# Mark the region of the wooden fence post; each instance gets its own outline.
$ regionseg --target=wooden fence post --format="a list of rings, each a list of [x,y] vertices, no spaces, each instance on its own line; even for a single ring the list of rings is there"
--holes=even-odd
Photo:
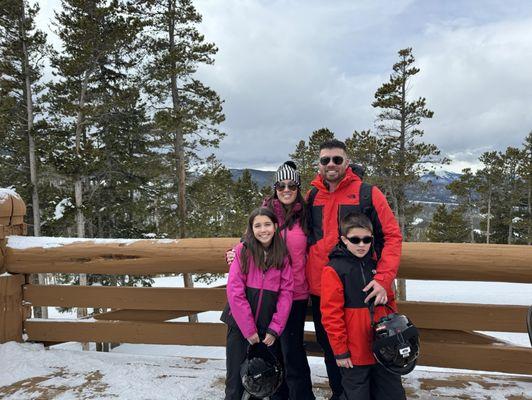
[[[26,207],[22,199],[13,190],[0,188],[0,275],[6,272],[5,257],[6,259],[6,237],[9,235],[25,235],[27,231],[27,227],[23,220],[26,211]]]
[[[0,343],[11,341],[23,342],[23,323],[25,315],[24,308],[22,303],[23,299],[23,286],[25,283],[24,275],[10,275],[6,273],[0,276]]]
[[[8,235],[25,235],[28,227],[23,223],[23,218],[26,212],[26,208],[24,203],[20,197],[13,190],[7,189],[0,189],[0,344],[9,341],[23,342],[23,323],[26,313],[22,303],[23,299],[23,286],[25,283],[25,276],[21,274],[12,275],[7,273],[6,254],[6,244]]]

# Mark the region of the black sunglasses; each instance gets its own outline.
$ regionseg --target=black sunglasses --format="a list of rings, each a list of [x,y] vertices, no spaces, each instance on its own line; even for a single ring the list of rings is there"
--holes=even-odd
[[[298,187],[298,185],[294,182],[287,182],[289,183],[283,182],[276,182],[274,186],[277,191],[283,191],[287,188],[291,191],[296,191]]]
[[[365,244],[369,244],[371,243],[373,238],[372,236],[368,236],[360,237],[355,236],[353,237],[346,237],[348,241],[349,241],[354,244],[357,245],[361,242]]]
[[[336,165],[340,165],[344,162],[344,158],[340,156],[328,157],[330,156],[324,156],[326,157],[321,157],[320,160],[319,159],[321,165],[325,166],[329,164],[332,158],[333,163]]]

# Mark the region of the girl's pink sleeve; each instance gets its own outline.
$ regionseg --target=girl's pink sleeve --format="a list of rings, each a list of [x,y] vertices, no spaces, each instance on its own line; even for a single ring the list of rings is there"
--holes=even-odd
[[[291,265],[287,256],[285,259],[284,265],[281,271],[281,279],[280,286],[276,308],[276,312],[274,314],[267,330],[267,332],[277,337],[281,335],[284,329],[291,310],[292,302],[293,298],[294,284]]]
[[[243,336],[248,338],[258,332],[255,323],[250,305],[246,297],[246,284],[247,276],[242,273],[240,265],[240,252],[241,246],[237,246],[235,250],[235,258],[230,266],[226,290],[231,313],[237,324]]]

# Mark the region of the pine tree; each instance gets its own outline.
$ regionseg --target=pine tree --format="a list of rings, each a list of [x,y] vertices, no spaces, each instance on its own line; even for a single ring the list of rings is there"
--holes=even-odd
[[[191,0],[137,0],[136,5],[138,10],[143,16],[146,24],[144,32],[146,59],[143,69],[143,87],[158,111],[155,116],[155,122],[160,143],[166,150],[167,161],[174,177],[172,189],[177,192],[177,200],[179,220],[179,237],[186,237],[186,189],[188,168],[193,161],[199,161],[197,152],[200,147],[217,147],[224,134],[216,128],[225,119],[222,110],[222,101],[215,91],[204,84],[195,77],[199,66],[213,64],[217,48],[213,43],[206,42],[203,35],[199,33],[197,26],[203,19],[194,7]]]
[[[0,141],[2,145],[0,152],[0,169],[2,173],[0,179],[0,187],[14,185],[22,197],[27,199],[31,197],[31,202],[27,202],[31,210],[29,222],[34,236],[41,236],[41,204],[43,183],[39,173],[39,156],[42,151],[41,129],[43,125],[39,98],[42,87],[41,81],[43,64],[43,57],[47,52],[46,35],[35,27],[35,18],[39,10],[39,5],[30,5],[24,0],[1,0],[0,5]],[[31,276],[32,283],[45,284],[45,274]],[[47,318],[47,307],[35,308],[35,316]]]
[[[134,51],[135,37],[140,27],[138,20],[129,16],[125,5],[116,0],[110,1],[62,0],[62,10],[56,14],[57,33],[62,42],[63,51],[52,54],[51,62],[58,79],[50,85],[48,99],[50,106],[50,113],[54,121],[55,142],[56,146],[53,159],[57,171],[66,179],[74,182],[74,201],[76,209],[76,228],[78,237],[85,237],[86,221],[84,196],[90,196],[99,186],[93,182],[98,170],[97,162],[101,158],[97,128],[100,118],[110,108],[104,104],[108,92],[116,89],[117,81],[122,81],[134,61]],[[116,100],[116,95],[111,101]]]
[[[218,161],[212,154],[207,160],[203,169],[198,172],[199,177],[190,184],[188,195],[189,205],[187,223],[187,230],[190,237],[216,237],[239,236],[241,232],[235,234],[233,222],[237,212],[234,199],[234,183],[231,177],[231,172]]]
[[[408,215],[412,216],[415,212],[408,203],[406,196],[407,189],[415,190],[420,181],[421,172],[428,171],[424,163],[447,163],[446,159],[438,157],[440,152],[435,145],[423,143],[418,140],[424,135],[424,131],[419,128],[422,119],[433,118],[433,111],[426,108],[426,99],[422,97],[411,101],[407,98],[412,78],[421,70],[413,65],[415,61],[410,47],[399,51],[399,61],[393,65],[393,71],[388,82],[383,84],[375,93],[375,100],[372,104],[373,107],[380,109],[377,119],[377,129],[380,135],[388,140],[394,165],[391,169],[390,182],[387,191],[391,199],[392,206],[398,219],[401,230],[404,237],[406,231]]]
[[[532,244],[532,130],[527,136],[523,145],[524,147],[522,151],[522,162],[519,167],[519,172],[524,184],[524,199],[523,199],[525,210],[526,208],[525,216],[522,220],[522,230],[526,237],[525,241],[528,245]]]
[[[30,205],[31,211],[30,224],[36,237],[41,235],[41,212],[39,194],[41,184],[38,174],[39,154],[42,144],[39,137],[42,124],[40,120],[41,110],[38,97],[42,88],[41,80],[44,56],[47,52],[46,35],[35,27],[35,18],[39,10],[38,4],[30,5],[24,0],[1,0],[0,5],[0,74],[0,140],[2,144],[2,152],[0,152],[0,168],[3,172],[0,181],[0,186],[15,185],[23,198],[32,198]]]
[[[447,227],[448,227],[449,215],[446,208],[445,204],[441,204],[437,206],[437,207],[432,217],[432,220],[427,230],[427,237],[429,241],[436,242],[446,242],[448,238]]]
[[[319,147],[324,142],[335,138],[334,133],[327,128],[322,128],[312,132],[309,138],[307,146],[305,141],[301,140],[296,147],[294,153],[290,154],[290,157],[296,164],[301,177],[301,188],[304,193],[310,189],[310,183],[317,174],[318,168]]]
[[[463,243],[467,240],[469,233],[468,225],[464,218],[464,209],[461,207],[456,207],[449,213],[445,204],[440,204],[436,209],[433,215],[432,220],[427,229],[427,237],[429,241],[436,242]]]
[[[507,240],[507,244],[512,244],[517,238],[515,230],[515,224],[522,219],[521,201],[523,194],[524,185],[519,174],[519,169],[522,162],[523,153],[518,148],[508,147],[505,153],[501,154],[504,167],[501,196],[506,208]]]
[[[349,158],[353,163],[361,165],[364,169],[365,173],[364,180],[381,188],[384,193],[391,193],[393,189],[393,182],[391,178],[393,174],[394,161],[392,155],[392,149],[390,141],[385,138],[378,137],[369,130],[354,131],[352,135],[345,141]]]
[[[476,172],[477,184],[477,188],[479,195],[480,211],[485,214],[485,219],[481,220],[481,227],[485,227],[484,232],[485,230],[486,243],[489,244],[491,240],[492,230],[491,221],[493,217],[493,203],[498,184],[502,178],[502,160],[496,151],[483,153],[478,160],[485,166]]]
[[[476,190],[478,186],[478,180],[472,172],[470,168],[462,169],[462,173],[459,179],[455,180],[445,187],[455,195],[456,195],[459,201],[461,208],[465,211],[466,215],[469,220],[469,226],[470,230],[469,239],[470,243],[475,243],[475,227],[474,218],[478,213],[478,208],[477,204],[478,196]]]
[[[137,238],[155,231],[151,191],[151,184],[157,177],[161,170],[157,154],[152,147],[150,129],[138,89],[126,86],[118,88],[103,103],[107,108],[99,112],[96,135],[98,139],[99,160],[97,163],[98,167],[94,177],[95,194],[87,202],[87,207],[93,218],[88,227],[95,231],[97,237],[116,237]]]
[[[242,176],[234,183],[234,200],[236,213],[234,223],[235,230],[237,234],[236,236],[240,236],[245,228],[246,226],[248,217],[252,210],[261,205],[263,198],[257,184],[253,181],[249,170],[245,169],[242,174]]]
[[[90,229],[89,234],[93,236],[92,224],[86,222],[88,207],[87,200],[99,190],[99,183],[96,179],[102,154],[100,147],[102,138],[98,136],[98,129],[102,124],[101,116],[110,109],[105,103],[106,99],[117,100],[108,94],[118,90],[119,84],[124,79],[135,60],[134,44],[140,25],[137,18],[133,18],[128,12],[126,5],[117,0],[62,0],[62,10],[55,14],[57,33],[61,41],[62,51],[52,53],[51,64],[55,71],[57,78],[49,87],[47,99],[50,105],[49,111],[54,123],[54,152],[52,158],[56,170],[60,175],[62,181],[72,182],[74,187],[74,202],[76,210],[76,231],[78,237],[86,237],[86,226]],[[87,285],[87,276],[82,274],[80,278],[80,284]],[[78,316],[83,316],[86,311],[78,308]]]

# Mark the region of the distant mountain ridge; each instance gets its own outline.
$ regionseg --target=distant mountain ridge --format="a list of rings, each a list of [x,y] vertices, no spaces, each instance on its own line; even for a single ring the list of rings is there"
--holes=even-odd
[[[275,171],[265,171],[253,169],[248,169],[251,174],[252,180],[261,188],[265,186],[272,186],[274,177]],[[242,176],[244,169],[229,169],[232,175],[232,179],[235,181],[239,179]]]
[[[434,173],[426,174],[421,177],[421,181],[427,183],[430,181],[431,185],[427,191],[422,193],[414,192],[407,192],[408,198],[413,201],[443,203],[455,203],[455,199],[450,191],[445,187],[455,180],[460,178],[461,174],[443,170],[441,170]],[[253,169],[249,169],[252,179],[259,187],[270,186],[273,184],[273,178],[276,171],[266,171]],[[242,176],[244,169],[229,169],[232,175],[232,179],[236,181],[238,179]]]

